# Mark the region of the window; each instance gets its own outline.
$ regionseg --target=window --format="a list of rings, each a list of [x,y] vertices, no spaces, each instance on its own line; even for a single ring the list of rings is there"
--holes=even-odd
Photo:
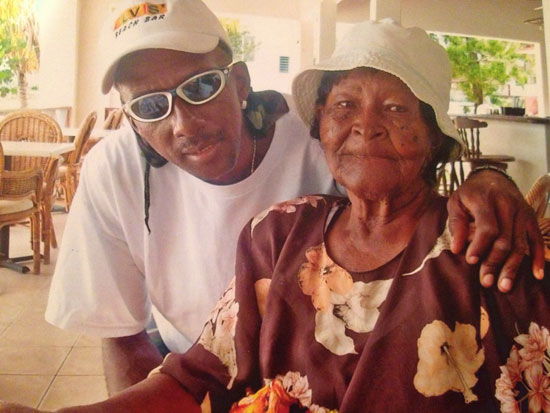
[[[279,72],[284,73],[288,73],[289,71],[289,57],[287,56],[280,56],[279,59]]]

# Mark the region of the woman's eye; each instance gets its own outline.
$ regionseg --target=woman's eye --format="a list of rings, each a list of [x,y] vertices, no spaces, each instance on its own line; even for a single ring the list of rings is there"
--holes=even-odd
[[[353,103],[349,101],[339,101],[336,103],[336,107],[341,108],[351,108],[353,105]]]
[[[392,112],[399,112],[399,113],[407,111],[405,110],[407,109],[403,106],[393,104],[388,106],[388,110]]]

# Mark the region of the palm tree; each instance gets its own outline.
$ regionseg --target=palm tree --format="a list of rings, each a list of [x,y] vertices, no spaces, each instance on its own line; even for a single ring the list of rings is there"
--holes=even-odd
[[[28,88],[27,75],[38,70],[40,53],[38,35],[38,26],[33,12],[34,0],[0,0],[0,70],[0,83],[3,83],[2,95],[14,92],[14,90],[6,87],[16,75],[21,108],[27,107],[28,103],[27,92]]]

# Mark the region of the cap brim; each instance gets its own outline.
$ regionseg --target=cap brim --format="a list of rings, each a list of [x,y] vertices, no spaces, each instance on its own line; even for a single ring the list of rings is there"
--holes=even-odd
[[[118,50],[111,56],[105,58],[105,60],[113,63],[106,68],[102,83],[102,93],[107,94],[113,86],[116,70],[121,58],[132,53],[140,50],[161,48],[191,53],[203,54],[213,51],[218,45],[220,38],[212,35],[199,33],[188,33],[185,37],[176,32],[170,33],[165,33],[144,37]],[[170,47],[165,46],[170,43]]]

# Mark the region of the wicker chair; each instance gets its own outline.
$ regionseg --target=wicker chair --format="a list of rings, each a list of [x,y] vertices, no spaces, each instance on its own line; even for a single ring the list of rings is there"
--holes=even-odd
[[[69,155],[66,163],[60,166],[58,175],[60,184],[61,191],[64,195],[66,211],[69,211],[78,183],[79,172],[81,165],[81,159],[83,152],[83,150],[90,137],[92,130],[95,125],[97,118],[97,113],[93,110],[82,123],[79,129],[79,131],[74,141],[75,149]]]
[[[2,146],[0,142],[0,227],[19,223],[30,219],[31,237],[31,245],[33,253],[33,273],[40,274],[40,202],[43,183],[42,178],[42,171],[39,167],[24,171],[10,171],[4,169],[4,158]],[[6,260],[10,244],[2,246],[6,249],[3,260],[0,260],[0,266],[11,268],[15,267],[14,263],[22,259],[18,259]]]
[[[123,110],[120,108],[109,108],[108,113],[106,116],[103,128],[111,130],[112,129],[117,129],[121,126],[123,118]],[[107,108],[106,111],[107,113]]]
[[[546,174],[537,179],[537,180],[529,191],[525,196],[527,202],[535,211],[544,242],[545,250],[545,257],[546,261],[550,261],[550,218],[545,217],[550,193],[550,174]]]
[[[11,113],[0,122],[0,140],[48,142],[61,142],[63,135],[58,123],[51,117],[39,111],[31,110],[22,110]],[[12,156],[10,162],[9,170],[22,171],[38,167],[44,172],[44,186],[42,192],[41,206],[42,222],[42,240],[44,244],[44,261],[47,265],[50,260],[50,246],[57,247],[56,237],[52,222],[51,211],[55,196],[54,185],[57,178],[57,170],[58,160],[53,158],[46,158],[26,156]]]

